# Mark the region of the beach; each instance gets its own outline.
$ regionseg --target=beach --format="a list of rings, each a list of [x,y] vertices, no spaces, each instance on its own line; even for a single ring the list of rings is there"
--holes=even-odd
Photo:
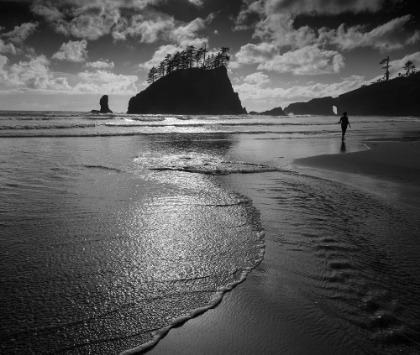
[[[279,244],[279,238],[273,238],[279,231],[275,229],[274,212],[270,210],[274,203],[266,203],[270,199],[274,199],[275,187],[266,182],[272,179],[261,177],[256,178],[232,177],[234,186],[259,191],[271,188],[270,194],[254,191],[253,201],[261,212],[268,235],[266,241],[266,255],[262,263],[248,276],[247,280],[225,296],[221,305],[171,331],[149,354],[292,354],[413,354],[411,347],[406,348],[405,341],[401,341],[401,328],[394,324],[401,311],[384,304],[384,298],[392,304],[392,297],[383,290],[372,290],[363,296],[357,294],[349,303],[355,302],[365,313],[364,328],[376,334],[366,334],[345,317],[337,316],[333,299],[320,298],[313,294],[302,294],[302,289],[289,266],[296,262],[293,252],[286,253]],[[416,221],[414,225],[418,234],[419,228],[417,214],[420,207],[420,165],[418,155],[420,146],[418,141],[401,141],[397,139],[384,142],[366,142],[366,150],[345,154],[321,155],[293,160],[291,166],[301,173],[334,181],[349,186],[348,193],[367,193],[387,204],[402,206],[403,210],[408,210]],[[345,261],[329,260],[325,262],[339,282],[345,282],[350,276],[349,266]],[[327,240],[333,251],[334,238]],[[383,305],[384,309],[376,308],[375,303]],[[328,258],[333,253],[322,255]]]
[[[6,234],[2,236],[2,315],[2,353],[130,354],[140,351],[152,354],[411,354],[419,351],[418,329],[420,284],[418,259],[420,226],[418,214],[418,120],[411,118],[354,118],[344,148],[335,117],[262,118],[258,117],[139,117],[135,121],[122,115],[99,121],[77,115],[47,124],[38,120],[2,120],[2,165],[4,169],[1,210]]]

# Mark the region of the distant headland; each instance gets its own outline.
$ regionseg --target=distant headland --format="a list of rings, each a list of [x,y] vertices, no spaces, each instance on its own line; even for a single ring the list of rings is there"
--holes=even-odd
[[[367,116],[371,115],[384,116],[420,116],[420,102],[418,98],[420,90],[420,72],[409,76],[400,76],[392,80],[376,82],[368,86],[363,86],[357,89],[338,96],[337,98],[330,97],[318,98],[305,102],[293,103],[283,110],[288,114],[302,115],[306,114],[315,115],[334,115],[333,106],[336,107],[338,115],[346,111],[353,115],[360,115]]]
[[[384,76],[369,85],[365,85],[355,90],[342,94],[335,98],[331,97],[316,98],[306,102],[299,102],[291,104],[284,109],[285,114],[304,115],[340,115],[345,111],[352,115],[360,115],[367,116],[371,115],[384,116],[420,116],[420,102],[418,98],[420,90],[420,72],[416,72],[416,68],[411,61],[407,61],[402,69],[406,72],[404,73],[399,73],[398,77],[390,79],[389,66],[389,56],[379,63],[385,71]],[[270,114],[269,112],[276,110],[280,113],[281,107],[258,114]],[[336,107],[336,113],[332,108]]]
[[[192,46],[188,46],[186,50],[172,55],[167,55],[157,68],[152,67],[148,75],[148,81],[151,85],[130,99],[127,113],[148,114],[211,114],[218,115],[231,114],[235,115],[248,113],[242,106],[238,95],[234,91],[228,76],[226,67],[229,60],[229,48],[224,47],[216,54],[206,56],[207,52],[206,46],[197,50]]]

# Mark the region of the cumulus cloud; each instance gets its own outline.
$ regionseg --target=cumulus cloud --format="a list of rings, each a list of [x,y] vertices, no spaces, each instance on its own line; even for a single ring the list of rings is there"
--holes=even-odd
[[[55,78],[53,73],[49,70],[49,61],[43,54],[32,58],[27,61],[21,61],[12,65],[6,69],[5,66],[7,63],[7,58],[3,56],[0,56],[0,64],[1,68],[0,75],[2,82],[8,86],[16,87],[20,87],[38,90],[69,90],[70,88],[66,78],[62,77]]]
[[[355,13],[366,12],[376,12],[383,8],[385,4],[385,0],[349,0],[343,1],[335,0],[292,0],[294,1],[286,0],[268,0],[265,5],[265,9],[274,13],[288,13],[297,15],[300,14],[322,14],[335,15],[347,12]],[[390,2],[396,3],[400,0],[395,0]]]
[[[258,15],[264,20],[276,22],[280,14],[283,19],[290,19],[302,14],[309,15],[336,15],[344,13],[376,12],[382,9],[387,2],[390,5],[400,2],[402,0],[348,0],[344,1],[336,0],[259,0],[244,0],[244,4],[236,19],[236,24],[239,28],[248,27],[247,24],[253,16]]]
[[[287,88],[281,88],[261,87],[261,85],[246,82],[233,86],[234,90],[239,93],[241,100],[251,103],[256,103],[258,102],[278,104],[280,101],[284,106],[289,103],[303,101],[309,101],[310,99],[331,96],[337,96],[346,92],[359,88],[361,85],[366,84],[365,78],[362,76],[354,76],[344,79],[340,82],[329,84],[314,83],[312,82],[305,85],[297,85]]]
[[[88,1],[78,0],[58,0],[54,1],[46,0],[36,0],[32,7],[32,11],[36,14],[42,17],[59,33],[69,36],[73,36],[90,40],[95,40],[107,34],[111,33],[112,29],[122,20],[121,10],[133,10],[137,11],[145,9],[149,5],[157,4],[159,0],[92,0]]]
[[[197,38],[197,32],[198,32],[206,28],[206,23],[212,20],[197,18],[196,19],[184,25],[180,25],[168,34],[170,40],[183,46],[191,45],[198,46],[203,44],[203,38]]]
[[[400,2],[400,0],[373,0],[369,1],[361,0],[332,1],[328,0],[263,0],[255,1],[245,0],[245,4],[236,19],[236,29],[250,28],[249,25],[253,20],[254,38],[260,38],[263,42],[272,43],[280,48],[288,46],[294,49],[309,46],[316,45],[320,48],[327,45],[334,45],[339,49],[346,50],[368,46],[384,50],[391,50],[400,49],[409,44],[416,43],[420,38],[420,31],[410,31],[405,28],[413,18],[411,14],[393,20],[372,30],[368,30],[363,26],[354,26],[347,29],[343,23],[337,30],[324,28],[319,29],[308,26],[295,27],[295,21],[296,17],[303,14],[308,15],[334,15],[344,13],[377,12],[387,6]]]
[[[259,44],[247,44],[241,47],[239,51],[235,55],[237,62],[241,64],[249,64],[262,63],[268,60],[271,60],[275,55],[279,53],[277,46],[271,43],[263,42]]]
[[[53,73],[49,68],[50,62],[44,55],[35,56],[26,61],[21,61],[9,66],[7,57],[0,54],[0,83],[4,84],[14,90],[26,90],[42,92],[50,91],[59,92],[63,92],[69,94],[98,94],[133,95],[138,92],[137,88],[135,84],[138,80],[138,76],[130,75],[115,74],[103,69],[107,64],[108,68],[113,67],[113,62],[102,60],[88,64],[88,66],[98,70],[94,71],[86,71],[79,73],[74,77],[80,80],[75,86],[70,86],[66,78],[57,73]]]
[[[258,65],[257,69],[262,69],[280,72],[280,73],[289,72],[298,75],[309,75],[326,74],[339,73],[344,66],[344,57],[336,51],[322,50],[315,46],[308,46],[296,50],[287,52],[282,55],[276,55],[270,60]]]
[[[139,38],[139,41],[145,43],[151,43],[155,42],[160,38],[167,36],[175,27],[175,19],[171,16],[165,14],[154,12],[148,12],[146,16],[142,14],[133,16],[128,20],[124,19],[116,26],[112,34],[115,40],[124,40],[128,37],[132,37]]]
[[[364,26],[354,26],[346,29],[344,24],[340,25],[338,29],[329,31],[324,29],[320,29],[320,35],[322,39],[327,39],[331,43],[343,50],[350,50],[359,47],[372,47],[380,49],[382,51],[388,51],[400,49],[409,44],[412,44],[416,42],[420,39],[420,31],[409,32],[404,27],[409,21],[413,19],[413,15],[408,15],[391,20],[383,25],[377,27],[370,31],[366,31]]]
[[[115,67],[114,62],[110,61],[106,59],[100,59],[100,60],[93,62],[87,62],[84,66],[92,69],[111,69]]]
[[[308,25],[297,27],[295,20],[299,15],[313,16],[320,15],[335,15],[345,13],[359,13],[364,12],[375,13],[402,0],[348,0],[344,1],[336,0],[244,0],[243,7],[236,19],[236,29],[253,28],[253,37],[260,40],[260,44],[249,44],[242,46],[235,56],[236,62],[240,65],[258,64],[257,70],[270,70],[280,72],[288,72],[298,75],[332,74],[339,73],[344,66],[344,56],[337,51],[345,51],[363,47],[371,47],[384,52],[400,49],[420,41],[420,30],[410,31],[408,27],[415,17],[408,15],[396,18],[384,24],[372,29],[365,26],[357,26],[347,27],[343,23],[336,29],[312,27]]]
[[[100,94],[129,95],[135,95],[138,91],[135,84],[138,80],[138,77],[133,75],[126,75],[116,74],[103,70],[98,70],[94,72],[89,72],[87,71],[79,73],[78,76],[82,81],[75,85],[72,91],[78,93]]]
[[[77,63],[84,62],[87,56],[87,40],[77,41],[70,41],[62,44],[60,48],[52,57],[54,59],[68,61]]]
[[[0,35],[2,37],[13,43],[18,44],[22,44],[27,37],[34,33],[37,27],[38,27],[38,23],[34,22],[27,22],[29,23],[24,23],[19,26],[15,26],[13,30],[9,32]]]
[[[204,28],[206,24],[213,18],[214,14],[203,20],[199,18],[188,23],[177,21],[170,15],[158,11],[153,6],[164,0],[94,0],[90,1],[74,0],[59,0],[55,1],[45,0],[35,0],[31,10],[36,14],[43,17],[53,27],[56,32],[66,35],[91,40],[95,40],[110,33],[115,40],[124,40],[128,37],[138,38],[141,43],[152,43],[158,40],[165,40],[180,43],[186,40],[192,40],[197,36],[196,32]],[[202,0],[188,0],[196,6],[201,6]]]
[[[7,72],[5,68],[4,68],[6,65],[8,61],[8,58],[6,56],[0,55],[0,79],[3,83],[7,78]]]
[[[22,53],[22,48],[25,49],[23,44],[27,37],[34,33],[38,27],[38,23],[28,22],[30,23],[24,23],[19,26],[15,26],[14,29],[8,32],[0,34],[0,53],[18,54]],[[32,48],[27,47],[26,48],[30,53]],[[4,31],[4,26],[0,28]]]
[[[203,4],[203,0],[188,0],[188,2],[196,6],[201,7]]]
[[[144,43],[153,43],[159,40],[164,40],[171,43],[177,44],[182,46],[193,45],[197,46],[207,42],[207,39],[199,36],[199,32],[207,27],[214,17],[214,14],[210,14],[206,19],[197,18],[187,23],[176,21],[173,17],[166,14],[154,11],[148,11],[143,14],[133,16],[129,19],[124,19],[117,24],[113,30],[112,34],[115,40],[124,40],[128,37],[135,38]]]
[[[243,80],[245,83],[254,84],[258,85],[259,86],[270,83],[271,81],[266,74],[265,74],[261,72],[255,72],[257,73],[250,74],[246,76]]]
[[[13,43],[8,43],[4,41],[0,38],[0,53],[7,53],[14,54],[18,53],[18,51],[14,45]]]
[[[144,70],[148,70],[154,66],[156,67],[164,60],[166,55],[168,54],[172,55],[179,51],[179,52],[183,50],[184,50],[184,48],[180,46],[176,45],[168,44],[170,45],[164,45],[159,47],[155,52],[150,60],[144,63],[139,64],[139,69]]]
[[[263,42],[258,45],[248,44],[242,47],[236,55],[237,61],[241,64],[258,64],[257,70],[265,70],[274,71],[282,73],[289,72],[298,75],[312,75],[338,73],[344,66],[344,59],[342,55],[336,51],[327,50],[323,50],[314,45],[305,47],[292,51],[288,51],[281,55],[273,44]]]

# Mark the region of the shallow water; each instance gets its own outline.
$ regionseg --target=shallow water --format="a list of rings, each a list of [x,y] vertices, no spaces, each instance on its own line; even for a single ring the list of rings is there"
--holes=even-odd
[[[415,214],[381,203],[376,199],[334,183],[301,175],[287,169],[290,159],[316,154],[338,153],[342,146],[331,136],[337,136],[336,117],[288,117],[284,118],[195,116],[85,115],[78,113],[33,113],[1,112],[0,117],[0,166],[0,207],[1,223],[0,274],[1,354],[54,354],[114,354],[158,340],[171,324],[217,304],[224,292],[240,281],[260,262],[264,252],[264,228],[269,232],[265,240],[268,246],[263,266],[270,262],[272,267],[267,279],[282,283],[280,276],[287,273],[306,300],[314,300],[326,314],[350,324],[349,330],[367,349],[374,344],[385,349],[417,349],[419,308],[414,303],[419,294],[417,238],[419,222]],[[354,118],[347,152],[365,149],[355,138],[398,137],[418,136],[420,121],[412,118],[361,118]],[[259,183],[245,189],[246,181],[240,184],[213,175],[251,173]],[[319,337],[326,344],[333,338],[338,344],[343,334],[333,331]],[[259,203],[269,212],[260,219]],[[305,315],[297,324],[305,325]]]
[[[348,352],[353,348],[356,354],[413,354],[420,351],[420,334],[419,330],[420,308],[417,301],[420,294],[420,265],[419,261],[420,239],[420,220],[418,209],[400,205],[393,205],[376,197],[334,182],[308,176],[280,173],[267,173],[255,182],[253,177],[227,178],[235,189],[249,195],[257,208],[269,205],[262,216],[262,222],[267,228],[266,241],[267,247],[263,263],[255,271],[256,282],[265,290],[266,298],[275,297],[278,292],[296,292],[295,310],[281,313],[283,317],[290,320],[309,333],[318,333],[318,338],[330,343],[332,348],[349,337],[353,344],[347,347]],[[308,301],[321,310],[324,318],[330,318],[330,327],[319,327],[316,323],[311,325],[311,309],[305,311],[305,305]],[[284,354],[290,353],[290,349],[281,349]],[[270,314],[276,314],[276,309],[269,309]],[[299,299],[303,294],[304,300]]]

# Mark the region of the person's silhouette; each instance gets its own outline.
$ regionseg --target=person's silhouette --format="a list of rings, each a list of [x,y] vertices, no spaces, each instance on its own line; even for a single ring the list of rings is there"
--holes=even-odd
[[[341,123],[342,135],[342,140],[344,140],[344,138],[347,128],[348,125],[351,129],[351,127],[348,116],[347,117],[347,112],[344,112],[342,117],[340,119],[338,123]]]

